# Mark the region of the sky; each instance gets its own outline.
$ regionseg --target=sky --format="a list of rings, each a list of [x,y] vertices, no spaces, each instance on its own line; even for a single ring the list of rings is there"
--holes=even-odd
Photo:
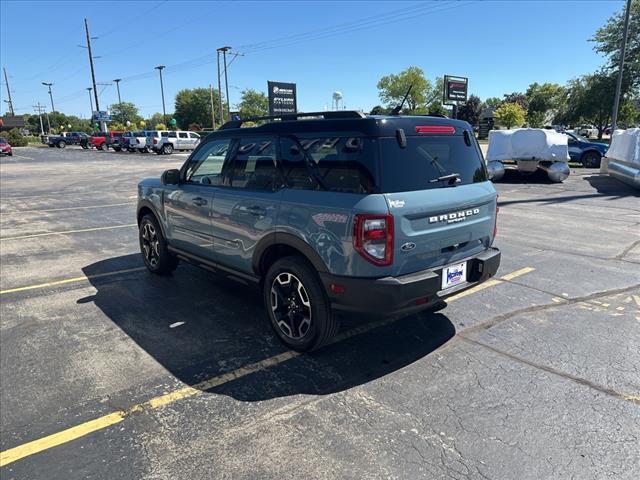
[[[431,81],[446,74],[469,77],[469,92],[484,98],[525,90],[531,82],[564,82],[598,68],[605,62],[587,39],[614,13],[623,10],[624,0],[592,1],[485,1],[478,0],[406,1],[188,1],[166,0],[130,1],[31,1],[0,0],[0,65],[6,69],[16,114],[32,113],[36,102],[51,108],[47,87],[40,82],[52,82],[55,110],[88,118],[91,109],[87,89],[91,84],[87,50],[78,45],[86,45],[84,18],[88,20],[92,41],[97,84],[101,109],[118,101],[114,79],[119,78],[122,101],[134,102],[144,117],[162,111],[159,76],[155,66],[165,64],[164,83],[167,112],[172,112],[176,92],[185,88],[217,86],[216,48],[228,46],[243,56],[228,56],[229,95],[232,107],[239,101],[242,89],[250,88],[267,93],[267,80],[297,83],[299,111],[320,111],[331,106],[332,92],[341,91],[345,108],[368,110],[380,103],[376,85],[381,76],[399,72],[412,65],[420,67]],[[2,77],[0,111],[7,111],[7,91]]]

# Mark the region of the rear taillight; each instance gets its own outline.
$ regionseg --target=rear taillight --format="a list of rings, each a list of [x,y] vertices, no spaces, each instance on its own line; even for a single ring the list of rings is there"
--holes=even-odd
[[[498,233],[497,224],[497,220],[499,211],[498,202],[498,197],[496,197],[496,204],[495,219],[494,224],[493,235],[494,239],[496,237]]]
[[[154,137],[153,142],[154,145],[157,144],[157,138],[156,140]]]
[[[394,224],[392,215],[381,215],[359,214],[355,216],[354,227],[353,242],[355,250],[368,261],[379,266],[387,266],[392,264],[393,260],[393,250]]]

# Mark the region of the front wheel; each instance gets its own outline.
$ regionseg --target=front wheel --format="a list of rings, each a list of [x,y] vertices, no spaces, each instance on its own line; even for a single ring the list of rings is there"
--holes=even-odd
[[[601,156],[596,152],[590,151],[592,152],[587,152],[582,156],[581,161],[585,168],[599,168],[601,163]]]
[[[59,141],[61,142],[58,142],[57,146],[59,147],[57,148],[61,148],[64,149],[66,146],[66,142],[64,141]]]
[[[103,143],[98,146],[98,149],[102,151],[103,151],[107,149],[106,143]]]
[[[287,347],[297,351],[307,351],[318,348],[325,344],[338,332],[339,322],[332,312],[329,300],[317,275],[304,259],[296,256],[281,258],[270,267],[263,284],[263,300],[273,328],[280,339]]]
[[[167,275],[174,271],[178,265],[178,259],[168,251],[167,244],[163,236],[159,225],[155,217],[151,213],[143,216],[139,228],[139,241],[141,251],[145,265],[150,272],[160,275]]]

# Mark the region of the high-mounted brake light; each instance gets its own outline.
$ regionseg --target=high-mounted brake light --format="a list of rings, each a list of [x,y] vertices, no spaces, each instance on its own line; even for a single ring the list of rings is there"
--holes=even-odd
[[[387,266],[393,263],[394,230],[393,215],[381,215],[359,214],[355,216],[354,227],[353,242],[355,250],[369,262],[379,266]]]
[[[415,129],[416,133],[422,133],[443,134],[455,134],[455,127],[446,125],[429,125],[427,126],[416,126]]]

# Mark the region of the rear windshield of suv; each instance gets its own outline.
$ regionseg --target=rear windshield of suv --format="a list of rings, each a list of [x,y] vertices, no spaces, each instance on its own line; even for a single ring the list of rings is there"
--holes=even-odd
[[[459,135],[451,136],[442,136],[407,136],[407,148],[401,148],[395,138],[385,138],[381,140],[381,190],[386,193],[421,190],[445,187],[449,187],[449,180],[438,180],[438,178],[457,173],[460,181],[455,185],[464,185],[482,182],[487,180],[485,167],[476,145],[472,141],[467,143],[464,136]]]

